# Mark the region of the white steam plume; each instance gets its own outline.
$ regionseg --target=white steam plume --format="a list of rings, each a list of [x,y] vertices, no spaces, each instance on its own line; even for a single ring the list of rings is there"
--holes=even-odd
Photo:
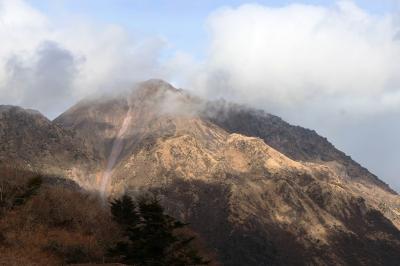
[[[120,129],[114,139],[111,151],[107,161],[107,166],[102,176],[100,188],[100,192],[104,199],[107,193],[107,190],[110,184],[110,180],[112,176],[113,169],[122,151],[124,142],[124,136],[131,122],[132,118],[131,110],[131,106],[128,101],[129,110],[127,112]]]

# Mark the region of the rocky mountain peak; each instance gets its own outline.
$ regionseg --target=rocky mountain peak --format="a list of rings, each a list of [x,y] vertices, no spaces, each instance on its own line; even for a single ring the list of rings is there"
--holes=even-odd
[[[148,91],[149,93],[153,92],[153,93],[162,91],[179,92],[180,90],[174,87],[169,83],[161,79],[150,79],[146,81],[144,81],[139,83],[134,86],[136,89],[144,91]]]

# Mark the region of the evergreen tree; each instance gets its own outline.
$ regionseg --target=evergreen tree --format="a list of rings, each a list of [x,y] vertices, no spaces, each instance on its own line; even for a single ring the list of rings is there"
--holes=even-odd
[[[132,198],[126,195],[124,195],[119,199],[115,199],[115,200],[111,202],[111,213],[113,217],[113,218],[118,224],[127,226],[130,225],[134,225],[138,223],[139,221],[139,216],[136,210],[136,204],[132,199]]]
[[[191,245],[195,237],[187,237],[177,234],[176,230],[184,227],[187,225],[165,214],[163,209],[158,199],[153,196],[143,196],[138,198],[136,202],[126,195],[120,199],[114,200],[111,204],[111,211],[115,221],[121,226],[126,238],[122,240],[110,251],[110,255],[120,258],[122,262],[134,265],[153,266],[175,266],[198,265],[204,265],[208,264]]]

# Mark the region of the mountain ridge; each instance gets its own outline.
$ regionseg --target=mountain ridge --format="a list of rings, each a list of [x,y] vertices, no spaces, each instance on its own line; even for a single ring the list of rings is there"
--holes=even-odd
[[[375,184],[394,194],[399,194],[386,183],[370,172],[369,170],[353,160],[350,156],[339,150],[324,137],[320,136],[316,131],[299,126],[292,125],[286,122],[281,118],[261,110],[254,109],[241,105],[229,103],[223,100],[214,102],[210,102],[207,107],[213,109],[212,113],[227,113],[226,109],[229,109],[230,115],[235,116],[236,119],[229,119],[226,114],[208,116],[206,111],[205,117],[220,126],[231,132],[235,132],[247,135],[259,137],[291,158],[295,160],[305,161],[326,162],[337,160],[350,167],[346,174],[352,178],[356,178],[364,175]],[[225,105],[229,107],[221,107]]]

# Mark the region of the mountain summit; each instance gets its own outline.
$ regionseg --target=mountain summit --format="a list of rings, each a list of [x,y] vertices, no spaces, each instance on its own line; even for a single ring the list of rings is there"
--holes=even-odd
[[[57,135],[52,139],[41,133],[35,145],[45,145],[50,154],[62,154],[58,145],[69,148],[68,156],[63,157],[63,167],[48,160],[45,154],[24,154],[22,163],[43,159],[39,167],[58,170],[87,189],[98,190],[104,195],[112,197],[123,193],[136,194],[143,191],[151,191],[161,196],[163,205],[170,214],[186,222],[206,241],[223,265],[394,265],[400,261],[400,197],[383,182],[313,131],[289,124],[277,117],[255,109],[222,101],[209,102],[195,97],[160,80],[151,80],[136,85],[133,89],[111,96],[84,99],[51,122],[44,118],[30,119],[31,113],[20,111],[24,119],[17,118],[8,111],[0,111],[1,134],[3,154],[22,154],[23,147],[19,145],[4,145],[3,139],[20,143],[16,127],[30,136],[42,131]],[[27,131],[33,124],[37,129],[33,132]],[[35,126],[41,121],[40,127]]]

